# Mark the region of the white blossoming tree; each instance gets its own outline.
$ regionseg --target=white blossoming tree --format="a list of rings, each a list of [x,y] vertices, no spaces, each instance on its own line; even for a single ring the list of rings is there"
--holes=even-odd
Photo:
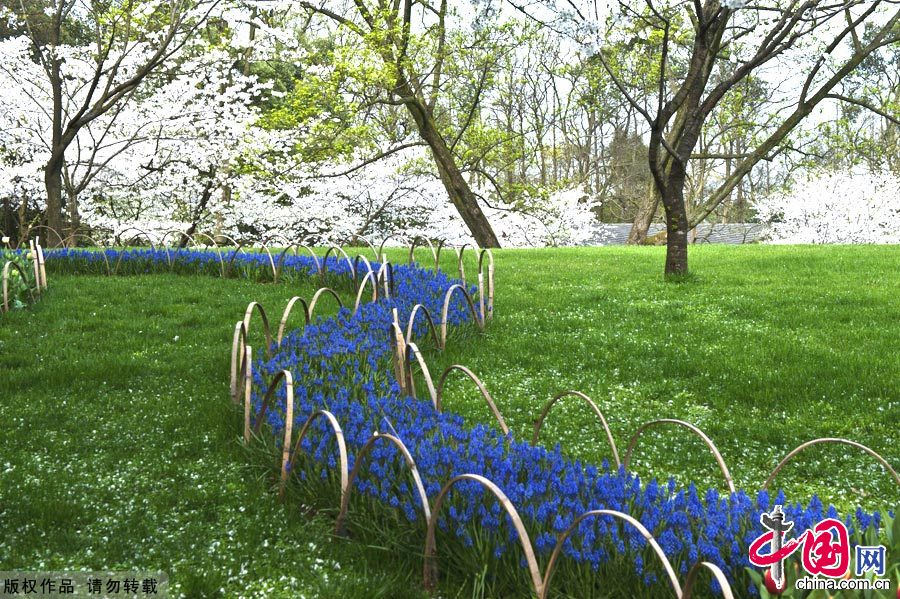
[[[797,183],[790,191],[761,198],[755,205],[759,219],[770,225],[770,240],[777,243],[850,244],[900,244],[900,178],[895,174],[876,174],[860,172],[809,174]]]

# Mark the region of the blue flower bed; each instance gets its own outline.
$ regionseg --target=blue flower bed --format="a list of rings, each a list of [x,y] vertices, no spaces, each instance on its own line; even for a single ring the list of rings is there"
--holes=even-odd
[[[700,559],[720,566],[738,594],[759,595],[748,574],[748,545],[763,532],[758,516],[778,502],[800,532],[826,517],[840,517],[834,507],[826,507],[815,495],[807,504],[787,503],[782,493],[772,499],[765,491],[751,497],[742,491],[726,496],[712,489],[677,488],[674,482],[642,481],[631,473],[566,458],[558,447],[533,446],[481,423],[470,427],[460,415],[437,412],[429,401],[404,396],[392,373],[389,334],[393,308],[405,324],[415,303],[423,303],[434,316],[440,314],[446,288],[459,281],[412,265],[395,267],[393,297],[362,305],[355,315],[345,307],[333,318],[321,319],[288,334],[270,359],[258,359],[254,365],[253,404],[258,412],[267,384],[280,369],[290,370],[294,379],[295,432],[316,409],[332,411],[343,429],[352,469],[355,454],[376,430],[396,434],[413,455],[431,501],[453,476],[465,473],[480,474],[497,484],[514,504],[529,531],[540,559],[545,562],[561,533],[584,511],[607,508],[631,514],[653,533],[681,577]],[[566,587],[566,575],[579,569],[613,575],[620,588],[650,587],[649,595],[669,592],[665,575],[639,532],[604,518],[584,521],[563,548],[566,558],[552,586]],[[444,545],[455,543],[451,556],[470,552],[504,564],[521,563],[515,535],[499,505],[474,482],[459,482],[438,522]],[[354,487],[382,507],[385,514],[398,514],[421,539],[425,523],[406,472],[393,446],[378,444]],[[328,487],[333,489],[337,458],[332,434],[321,418],[301,444],[303,453],[294,475],[325,500]],[[165,250],[128,251],[122,258],[137,272],[169,269]],[[179,267],[219,273],[218,259],[213,253],[182,250],[175,253]],[[842,517],[856,537],[881,525],[881,515],[860,512]],[[285,394],[282,388],[277,395],[280,405],[265,415],[276,440],[282,438]],[[97,263],[99,252],[63,250],[47,252],[48,262],[64,259]],[[305,276],[316,273],[312,258],[288,256],[283,267]],[[234,261],[249,269],[269,269],[268,256],[239,254]],[[447,322],[458,327],[471,319],[459,297],[452,304]],[[346,262],[329,260],[329,272],[350,274]],[[106,251],[111,261],[119,256],[114,250]],[[417,338],[426,332],[420,319]]]

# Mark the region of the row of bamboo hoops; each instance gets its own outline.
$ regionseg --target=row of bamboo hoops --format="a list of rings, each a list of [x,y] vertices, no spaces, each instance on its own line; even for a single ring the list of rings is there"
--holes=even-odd
[[[294,436],[293,380],[289,370],[279,371],[268,384],[259,410],[253,415],[251,402],[252,380],[252,349],[246,342],[253,314],[260,314],[267,345],[266,356],[280,345],[293,306],[298,302],[304,307],[304,322],[310,323],[318,298],[325,292],[340,300],[331,288],[322,288],[315,293],[309,303],[297,297],[291,298],[283,313],[274,343],[265,312],[257,302],[249,304],[243,319],[235,324],[232,348],[231,393],[235,404],[244,403],[244,443],[260,434],[264,417],[269,409],[275,409],[274,393],[283,386],[286,394],[281,460],[280,496],[284,497],[285,487],[301,449],[301,443],[315,421],[324,418],[338,446],[341,485],[339,510],[335,525],[335,534],[344,536],[353,484],[365,464],[365,459],[377,442],[387,442],[397,449],[414,481],[414,491],[423,512],[426,526],[423,579],[426,589],[434,590],[437,580],[435,527],[445,498],[459,480],[475,481],[493,495],[506,512],[517,532],[536,597],[543,599],[549,596],[549,585],[566,541],[586,519],[607,515],[635,528],[658,556],[677,598],[690,599],[701,571],[706,571],[717,581],[725,597],[731,599],[733,592],[723,572],[715,564],[700,561],[691,568],[682,585],[670,561],[651,533],[631,515],[613,510],[591,510],[581,515],[561,534],[542,574],[527,531],[514,505],[495,483],[478,474],[462,474],[447,481],[432,503],[428,498],[414,458],[397,434],[377,431],[365,442],[358,452],[352,469],[348,468],[348,453],[340,424],[334,414],[326,410],[319,410],[310,415]],[[442,411],[445,385],[452,372],[461,372],[477,388],[503,433],[508,435],[510,430],[492,396],[478,376],[465,366],[458,364],[447,366],[435,383],[422,352],[414,340],[416,318],[425,318],[433,346],[440,351],[447,347],[448,307],[455,292],[463,295],[479,331],[483,331],[493,315],[494,263],[490,250],[480,250],[478,262],[478,305],[463,285],[453,284],[446,292],[438,327],[427,308],[420,303],[414,306],[404,327],[394,309],[390,340],[394,375],[404,393],[418,399],[414,375],[414,367],[424,380],[429,399],[437,411]],[[674,426],[694,434],[709,448],[732,494],[737,489],[723,457],[711,439],[695,425],[676,419],[658,419],[642,424],[631,437],[623,461],[603,413],[592,399],[580,391],[568,390],[558,394],[545,404],[534,424],[532,444],[537,444],[543,424],[554,406],[563,398],[574,397],[586,403],[596,416],[617,466],[628,468],[640,437],[649,429],[662,426]],[[821,443],[836,443],[860,449],[871,456],[886,469],[900,488],[900,475],[880,454],[862,444],[842,438],[819,438],[804,443],[792,451],[777,465],[762,487],[767,489],[781,469],[804,449]],[[390,297],[389,269],[383,260],[381,270],[375,274],[373,301],[377,300],[379,283],[383,283],[385,297]],[[357,289],[354,313],[359,307],[368,278],[364,278]],[[437,271],[441,247],[427,241]],[[457,252],[459,277],[464,277],[460,248]],[[409,253],[411,264],[418,240],[413,240]],[[358,274],[350,269],[355,281]]]

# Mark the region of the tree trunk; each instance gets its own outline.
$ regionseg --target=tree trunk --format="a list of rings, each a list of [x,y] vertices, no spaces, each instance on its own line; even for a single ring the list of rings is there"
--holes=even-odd
[[[63,223],[62,218],[62,164],[52,160],[45,166],[44,173],[44,179],[47,196],[46,214],[47,220],[47,226],[53,229],[62,236]]]
[[[430,148],[443,183],[450,198],[478,245],[483,248],[499,248],[500,244],[488,220],[478,205],[477,199],[459,169],[449,148],[437,129],[429,110],[425,104],[417,98],[408,83],[402,82],[397,86],[401,94],[410,99],[404,102],[417,126],[420,135]]]
[[[688,242],[689,224],[683,194],[683,181],[675,182],[669,181],[668,192],[664,195],[663,200],[666,216],[667,247],[665,269],[665,276],[688,274]]]

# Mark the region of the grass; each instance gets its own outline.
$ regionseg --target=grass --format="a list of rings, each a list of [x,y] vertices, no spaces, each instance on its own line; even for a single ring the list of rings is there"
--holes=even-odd
[[[374,548],[328,543],[332,523],[329,519],[301,514],[297,506],[282,506],[238,441],[242,421],[227,396],[232,326],[252,298],[269,307],[276,322],[289,294],[311,295],[313,287],[269,285],[245,281],[171,275],[112,277],[50,275],[51,288],[44,300],[27,310],[14,311],[0,322],[0,419],[6,426],[0,441],[0,570],[124,569],[165,570],[177,591],[189,597],[241,596],[292,597],[415,597],[419,572],[392,568],[390,556]]]
[[[516,435],[531,437],[534,420],[551,396],[568,388],[584,392],[595,400],[607,419],[623,458],[630,437],[643,422],[659,418],[677,418],[693,423],[709,435],[721,451],[739,489],[758,490],[780,459],[802,442],[818,437],[843,437],[866,444],[900,468],[900,272],[900,247],[700,246],[692,249],[692,276],[676,285],[662,281],[663,252],[639,248],[582,248],[501,252],[496,255],[496,316],[485,335],[463,346],[455,344],[428,364],[435,378],[449,363],[465,364],[481,377]],[[789,499],[804,501],[813,493],[846,509],[861,505],[877,509],[900,504],[897,487],[883,469],[861,451],[842,446],[813,447],[784,469],[775,484],[785,489]],[[636,445],[634,469],[641,474],[726,488],[708,448],[685,430],[672,427],[652,429]],[[557,404],[540,433],[543,443],[558,441],[569,454],[596,462],[611,457],[603,432],[587,406],[572,397]],[[460,377],[452,379],[444,406],[486,422],[493,419],[476,389]]]
[[[228,366],[232,328],[251,298],[263,302],[275,323],[288,296],[311,296],[314,286],[166,275],[112,277],[50,275],[51,290],[42,302],[0,319],[0,418],[7,425],[0,442],[0,569],[160,569],[168,572],[178,591],[187,596],[417,597],[420,571],[390,550],[329,539],[331,519],[279,504],[259,459],[239,446],[240,418],[228,401]],[[428,354],[432,373],[453,362],[468,365],[484,380],[516,435],[530,437],[532,422],[547,399],[566,387],[585,391],[603,408],[623,455],[628,437],[646,419],[670,417],[688,420],[706,431],[719,446],[740,488],[756,489],[780,457],[800,442],[818,436],[843,436],[865,443],[900,465],[900,354],[895,349],[900,333],[900,247],[697,247],[691,254],[694,275],[677,285],[662,282],[663,253],[654,247],[509,251],[495,253],[497,268],[496,317],[483,336],[455,335],[446,354]],[[898,496],[888,477],[861,452],[813,448],[778,480],[793,500],[805,500],[813,492],[844,507],[897,505]],[[703,444],[687,435],[665,432],[644,437],[637,449],[637,472],[722,486],[721,477]],[[545,442],[559,441],[568,453],[594,461],[609,456],[602,433],[586,407],[570,400],[556,406],[541,435]],[[491,421],[489,412],[472,388],[456,377],[450,381],[444,406],[475,421]],[[469,253],[465,269],[471,277],[476,268]]]

